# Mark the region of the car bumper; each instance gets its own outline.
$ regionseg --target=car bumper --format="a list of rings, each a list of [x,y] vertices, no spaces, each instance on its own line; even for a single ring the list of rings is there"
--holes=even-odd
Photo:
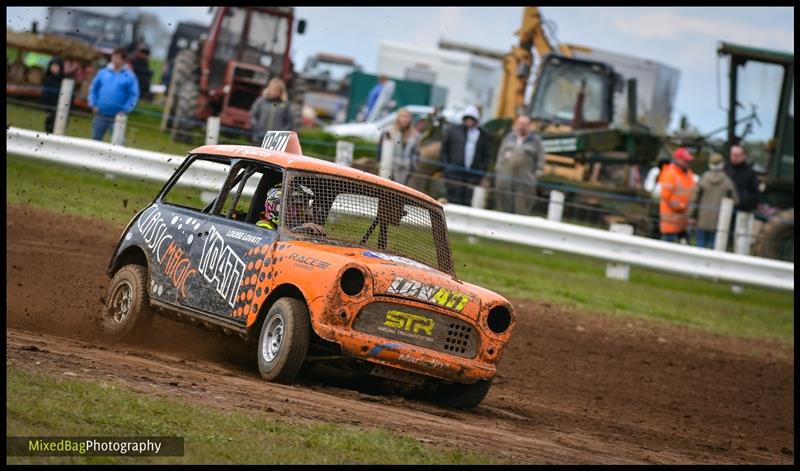
[[[496,369],[494,365],[475,359],[465,358],[436,351],[395,340],[353,330],[349,327],[340,327],[319,325],[315,327],[319,336],[327,340],[335,342],[340,345],[343,353],[370,362],[444,380],[462,383],[473,383],[480,380],[490,380],[496,375]]]

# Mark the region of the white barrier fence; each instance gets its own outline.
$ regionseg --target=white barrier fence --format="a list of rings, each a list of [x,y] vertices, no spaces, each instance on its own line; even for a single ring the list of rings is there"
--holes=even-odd
[[[525,216],[457,205],[449,204],[444,207],[449,231],[593,257],[615,263],[632,265],[696,277],[789,290],[794,288],[794,263],[703,249],[630,235],[557,222],[537,217]],[[101,172],[165,182],[184,159],[180,156],[129,148],[91,140],[60,136],[12,127],[7,129],[7,153],[15,154]],[[209,190],[214,190],[220,177],[210,168],[199,167],[193,173],[181,178],[193,186]]]

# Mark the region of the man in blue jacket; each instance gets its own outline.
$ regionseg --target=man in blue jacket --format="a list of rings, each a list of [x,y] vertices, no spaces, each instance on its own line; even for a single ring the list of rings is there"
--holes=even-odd
[[[102,141],[109,128],[113,125],[115,116],[119,113],[129,114],[134,108],[139,98],[139,90],[138,81],[134,73],[126,63],[127,51],[123,48],[116,48],[111,55],[111,60],[107,67],[100,70],[96,75],[91,84],[88,100],[94,114],[92,126],[93,139]]]

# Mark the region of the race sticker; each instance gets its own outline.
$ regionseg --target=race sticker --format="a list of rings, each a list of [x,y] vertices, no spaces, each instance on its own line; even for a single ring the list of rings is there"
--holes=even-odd
[[[291,131],[268,131],[265,135],[261,145],[262,148],[269,150],[284,152],[291,136]]]
[[[418,299],[427,302],[452,309],[458,312],[462,311],[469,301],[469,297],[465,294],[452,291],[441,287],[403,278],[398,275],[387,289],[387,293],[400,295]]]
[[[255,245],[260,243],[263,237],[254,236],[241,231],[229,230],[224,236],[240,240],[244,242],[251,243]]]
[[[232,307],[238,294],[245,269],[245,263],[235,253],[230,245],[226,244],[221,234],[217,231],[216,227],[212,226],[210,233],[204,244],[198,270],[209,283],[215,284],[217,293]]]
[[[288,256],[288,259],[294,261],[297,266],[308,269],[319,268],[324,269],[329,267],[330,263],[313,257],[307,256],[302,255],[297,253],[293,253]]]
[[[433,331],[435,324],[434,320],[421,315],[413,314],[395,310],[390,310],[386,313],[383,325],[378,327],[379,331],[416,338],[429,342],[433,342]]]
[[[388,261],[405,264],[419,268],[431,270],[428,266],[415,261],[404,257],[391,255],[377,252],[368,251],[364,251],[361,255],[373,258],[377,258]]]

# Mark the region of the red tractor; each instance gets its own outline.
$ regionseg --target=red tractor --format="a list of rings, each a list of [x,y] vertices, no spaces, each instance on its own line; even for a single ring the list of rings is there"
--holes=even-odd
[[[176,139],[188,140],[187,130],[199,126],[210,116],[220,116],[221,126],[248,130],[250,126],[249,109],[271,78],[278,77],[284,80],[290,90],[294,76],[292,63],[289,55],[294,25],[294,7],[215,7],[213,20],[208,34],[203,36],[194,50],[187,48],[178,52],[173,61],[165,115],[174,117],[173,134]],[[298,20],[297,33],[303,35],[306,20]]]

